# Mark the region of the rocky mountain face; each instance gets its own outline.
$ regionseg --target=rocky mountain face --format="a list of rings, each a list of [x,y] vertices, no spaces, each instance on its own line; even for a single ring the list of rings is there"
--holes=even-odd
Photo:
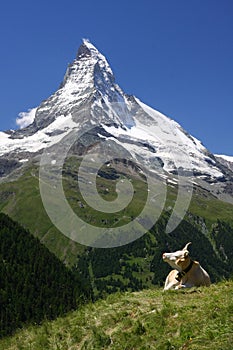
[[[233,170],[233,157],[229,156],[221,155],[215,155],[216,159],[222,164],[226,167],[230,169],[232,172]]]
[[[212,154],[195,138],[189,134],[176,122],[146,105],[137,98],[124,93],[116,83],[113,73],[106,59],[88,40],[84,40],[78,51],[76,58],[68,67],[62,83],[57,91],[37,107],[34,120],[31,124],[20,130],[0,132],[0,160],[1,168],[0,175],[3,181],[21,169],[33,159],[39,159],[44,150],[55,150],[59,145],[63,145],[59,152],[68,148],[69,152],[81,155],[97,149],[101,149],[100,145],[104,145],[101,150],[111,154],[112,158],[130,159],[149,171],[160,176],[163,181],[172,181],[177,184],[180,177],[184,177],[195,187],[202,188],[217,197],[226,201],[233,202],[233,169],[232,164]],[[76,136],[76,138],[69,139],[71,134]],[[105,156],[107,162],[109,157]]]

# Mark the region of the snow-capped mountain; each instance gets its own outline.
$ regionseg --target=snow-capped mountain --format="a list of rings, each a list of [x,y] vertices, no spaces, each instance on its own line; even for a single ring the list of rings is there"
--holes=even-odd
[[[162,168],[165,177],[171,177],[177,174],[191,177],[191,181],[198,185],[206,187],[210,192],[217,186],[213,193],[225,192],[225,184],[231,182],[233,177],[232,168],[223,163],[220,159],[212,154],[195,138],[189,134],[176,122],[146,105],[137,98],[124,93],[116,83],[113,73],[106,59],[88,40],[84,40],[78,51],[76,58],[68,67],[62,83],[57,91],[33,110],[34,121],[26,127],[16,131],[0,132],[0,162],[2,166],[1,176],[6,176],[14,169],[23,165],[46,149],[64,141],[71,131],[89,130],[94,136],[93,146],[104,140],[114,145],[125,149],[132,158],[148,167],[153,171],[157,171],[158,167]]]

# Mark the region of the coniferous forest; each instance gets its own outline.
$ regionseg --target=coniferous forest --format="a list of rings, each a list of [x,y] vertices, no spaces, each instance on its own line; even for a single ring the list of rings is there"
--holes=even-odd
[[[87,296],[87,291],[83,290],[80,281],[67,269],[63,263],[25,229],[17,223],[4,214],[0,213],[0,320],[0,337],[10,334],[15,330],[25,324],[34,323],[38,324],[44,319],[53,319],[73,309],[77,308],[79,303]]]

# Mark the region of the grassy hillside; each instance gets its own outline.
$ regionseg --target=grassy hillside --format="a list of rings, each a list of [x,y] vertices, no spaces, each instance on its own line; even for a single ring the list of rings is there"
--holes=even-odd
[[[103,300],[83,306],[80,310],[70,313],[66,317],[50,322],[45,322],[40,326],[27,328],[19,332],[12,337],[0,340],[0,350],[39,350],[43,349],[50,350],[92,350],[96,349],[133,350],[146,350],[150,349],[161,350],[181,349],[204,350],[227,350],[232,349],[233,339],[233,302],[232,298],[233,292],[233,281],[227,281],[212,285],[208,288],[203,288],[165,292],[160,288],[156,288],[139,292],[119,294],[114,294]]]

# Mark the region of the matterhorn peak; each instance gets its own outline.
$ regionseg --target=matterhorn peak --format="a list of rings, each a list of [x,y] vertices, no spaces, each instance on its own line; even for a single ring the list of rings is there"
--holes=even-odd
[[[89,86],[94,86],[95,84],[96,77],[101,72],[101,74],[104,80],[109,80],[112,84],[114,81],[114,76],[109,64],[106,59],[91,42],[87,39],[83,39],[83,42],[79,48],[77,54],[76,58],[68,67],[62,83],[61,87],[63,87],[68,83],[72,82],[72,84],[79,84],[79,88],[85,81],[85,87]]]
[[[113,75],[113,73],[108,62],[103,54],[101,54],[99,50],[91,43],[89,39],[83,39],[83,42],[79,48],[77,54],[76,58],[77,60],[81,60],[91,58],[93,59],[93,63],[98,63],[101,68],[112,75]]]
[[[79,48],[77,54],[77,59],[83,58],[91,56],[97,57],[100,53],[96,47],[88,40],[90,39],[83,39],[83,42]]]

